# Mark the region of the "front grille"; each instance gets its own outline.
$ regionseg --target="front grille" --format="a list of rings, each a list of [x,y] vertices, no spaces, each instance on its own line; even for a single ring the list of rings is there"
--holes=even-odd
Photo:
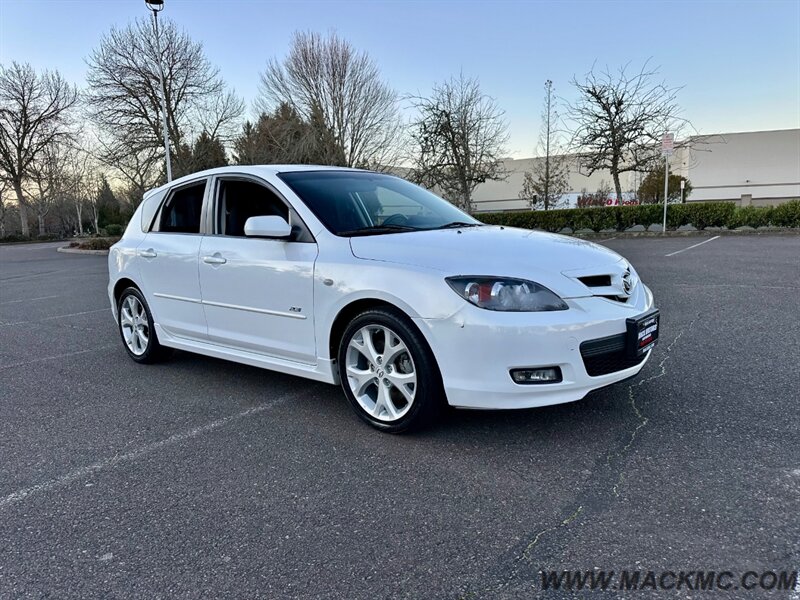
[[[629,299],[629,298],[624,296],[608,295],[603,295],[599,297],[601,297],[618,302],[623,303],[627,303]]]
[[[642,363],[646,356],[642,356],[632,359],[627,356],[625,345],[625,333],[584,342],[579,346],[587,374],[594,377],[616,372],[636,366]]]
[[[611,286],[611,275],[592,275],[590,276],[577,277],[581,282],[588,287],[606,287]]]
[[[593,295],[611,300],[616,302],[627,303],[630,298],[626,295],[610,293],[609,292],[618,291],[622,292],[623,290],[615,285],[612,285],[613,279],[611,274],[602,274],[598,275],[589,275],[577,277],[578,280],[592,291]]]

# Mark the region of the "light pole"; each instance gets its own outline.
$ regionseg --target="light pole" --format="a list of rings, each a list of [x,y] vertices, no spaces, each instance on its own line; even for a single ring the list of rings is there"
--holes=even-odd
[[[663,218],[662,233],[665,233],[666,229],[667,213],[668,191],[669,164],[669,155],[665,155],[665,172],[664,176],[665,180],[664,185],[664,197]]]
[[[681,195],[681,204],[685,203],[684,193],[685,187],[685,179],[682,178],[680,183]]]
[[[664,189],[664,199],[662,233],[666,233],[667,215],[668,180],[669,174],[669,157],[673,154],[674,146],[674,136],[672,133],[666,132],[662,139],[661,153],[665,160]]]
[[[160,36],[158,26],[157,13],[164,9],[164,0],[145,0],[146,7],[152,11],[156,43],[159,80],[162,117],[162,123],[165,153],[167,182],[172,182],[172,177],[169,134],[168,131],[164,78],[162,62]]]

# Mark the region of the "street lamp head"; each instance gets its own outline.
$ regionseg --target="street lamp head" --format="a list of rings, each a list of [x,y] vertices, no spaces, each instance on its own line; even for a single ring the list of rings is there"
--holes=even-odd
[[[153,11],[156,12],[163,10],[164,6],[164,0],[145,0],[145,3],[148,8]]]

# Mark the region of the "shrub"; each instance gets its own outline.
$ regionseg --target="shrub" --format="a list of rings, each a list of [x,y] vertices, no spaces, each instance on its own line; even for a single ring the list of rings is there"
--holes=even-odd
[[[733,228],[744,226],[749,226],[755,228],[761,226],[769,226],[772,220],[773,207],[760,207],[749,206],[742,207],[735,211],[728,223],[728,227]]]
[[[800,199],[782,204],[773,208],[772,215],[772,225],[780,227],[800,227]]]
[[[732,218],[737,207],[731,202],[710,202],[685,205],[691,207],[691,222],[696,228],[701,229],[708,227],[726,227]]]
[[[595,231],[599,231],[605,229],[618,229],[618,218],[617,220],[618,211],[618,207],[609,207],[611,210],[600,208],[602,209],[590,210],[586,215],[589,219],[589,227]]]
[[[10,234],[0,238],[0,242],[5,243],[19,242],[30,241],[30,237],[23,236],[20,234]]]
[[[576,230],[587,229],[598,231],[605,229],[624,230],[634,225],[648,226],[661,223],[663,218],[663,205],[650,204],[633,206],[614,206],[555,210],[481,214],[480,219],[484,223],[557,232],[566,227]],[[761,226],[800,227],[800,200],[794,200],[776,207],[738,207],[732,202],[716,202],[681,204],[673,204],[668,207],[667,226],[671,229],[690,224],[699,229],[710,227],[725,227],[734,228],[744,226],[757,227]]]
[[[105,228],[106,235],[114,237],[118,237],[122,235],[123,231],[123,226],[119,224],[108,224]]]
[[[107,250],[120,239],[118,238],[91,238],[82,242],[78,246],[79,249],[86,250]]]
[[[639,220],[638,224],[646,226],[654,224],[658,224],[663,222],[663,205],[654,205],[641,205],[637,207],[639,214]]]
[[[668,207],[667,218],[667,227],[676,229],[681,226],[690,224],[694,225],[692,222],[692,207],[695,205],[683,204],[676,204]],[[662,211],[661,219],[663,222],[663,213]],[[663,204],[661,207],[663,211]]]

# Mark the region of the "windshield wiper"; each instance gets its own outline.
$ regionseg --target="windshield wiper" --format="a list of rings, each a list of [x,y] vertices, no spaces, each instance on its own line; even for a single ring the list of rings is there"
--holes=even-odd
[[[456,221],[432,228],[435,229],[447,229],[452,228],[473,227],[477,227],[483,225],[482,223],[472,223],[460,221]]]
[[[412,231],[418,231],[419,229],[411,226],[394,224],[390,224],[386,225],[380,225],[364,227],[345,231],[338,232],[338,235],[343,236],[358,236],[378,234],[389,233],[394,233]]]

